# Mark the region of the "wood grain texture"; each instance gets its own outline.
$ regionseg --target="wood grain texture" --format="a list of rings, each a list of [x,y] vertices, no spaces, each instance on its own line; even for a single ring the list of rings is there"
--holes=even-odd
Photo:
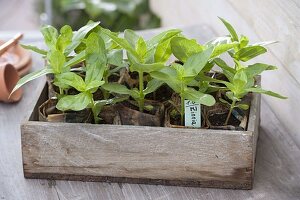
[[[52,181],[28,179],[24,179],[22,164],[21,152],[20,123],[29,117],[36,101],[42,89],[45,79],[40,79],[27,84],[24,88],[25,92],[22,101],[16,104],[0,104],[0,199],[11,200],[39,200],[43,199],[50,200],[93,200],[97,199],[102,200],[171,200],[210,200],[219,199],[230,200],[239,199],[256,200],[260,199],[275,200],[281,199],[290,200],[298,200],[300,195],[300,149],[291,135],[290,127],[285,126],[282,120],[276,116],[280,110],[285,109],[281,106],[271,107],[265,97],[262,97],[261,119],[260,134],[258,142],[256,165],[253,190],[226,190],[201,188],[153,185],[133,184],[102,183],[73,181]],[[201,38],[205,40],[214,36],[209,26],[197,26],[184,30],[190,37]],[[34,54],[34,59],[33,68],[38,69],[42,67],[43,63],[40,57]],[[0,34],[2,39],[8,38],[16,33],[9,34],[5,32]],[[29,35],[31,43],[37,40],[32,37],[38,33]],[[267,76],[263,76],[263,82],[270,81]],[[292,81],[292,87],[297,87]],[[299,109],[298,103],[294,109]],[[163,1],[160,1],[160,5],[163,6]],[[147,32],[148,37],[152,32]],[[27,34],[24,38],[28,38]]]
[[[239,188],[251,188],[252,170],[252,132],[226,131],[220,131],[184,129],[179,129],[151,127],[100,125],[29,122],[22,125],[22,145],[25,177],[42,178],[50,178],[101,181],[115,181],[139,183],[148,183],[176,185],[220,187]]]

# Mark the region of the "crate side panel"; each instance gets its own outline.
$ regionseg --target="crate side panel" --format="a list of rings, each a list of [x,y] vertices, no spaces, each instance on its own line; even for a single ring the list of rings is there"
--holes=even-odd
[[[149,180],[164,180],[175,183],[189,183],[185,185],[201,185],[201,183],[209,187],[216,185],[220,186],[225,182],[228,188],[250,187],[252,179],[252,133],[250,132],[185,129],[178,129],[158,127],[119,126],[109,125],[76,124],[31,122],[22,125],[22,139],[25,176],[38,178],[38,175],[58,178],[67,175],[72,181],[72,174],[75,179],[86,176],[93,177],[112,177],[111,180],[118,178],[131,179],[145,183]]]

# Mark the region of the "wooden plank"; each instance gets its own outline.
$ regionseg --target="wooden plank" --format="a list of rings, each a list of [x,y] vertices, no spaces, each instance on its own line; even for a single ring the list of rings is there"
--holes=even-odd
[[[253,173],[255,172],[256,156],[257,146],[257,142],[259,135],[260,118],[261,104],[261,95],[255,94],[253,94],[253,98],[251,104],[249,113],[249,117],[248,130],[251,130],[253,133],[253,141],[252,148],[253,146],[252,153],[253,151],[252,158],[252,165]],[[258,76],[257,80],[256,78],[256,83],[257,85],[261,85],[261,76]]]
[[[179,129],[155,127],[122,126],[110,125],[75,124],[29,122],[22,125],[22,146],[25,177],[31,178],[51,178],[76,180],[121,182],[178,185],[235,188],[251,188],[252,162],[252,132],[207,130]]]

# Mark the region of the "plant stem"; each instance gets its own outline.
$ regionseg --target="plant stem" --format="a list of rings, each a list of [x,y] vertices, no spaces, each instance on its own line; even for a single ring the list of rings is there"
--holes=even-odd
[[[95,111],[95,106],[94,99],[92,98],[90,99],[91,103],[91,107],[92,111],[95,124],[98,124],[99,122],[98,116],[99,112],[98,115]],[[92,94],[91,95],[92,97]]]
[[[142,112],[143,112],[144,108],[144,91],[143,93],[144,87],[143,72],[139,72],[138,75],[139,73],[139,88],[140,96],[138,104],[139,102],[139,111]]]
[[[230,108],[230,109],[225,122],[224,125],[226,126],[227,125],[232,112],[235,106],[236,100],[233,100],[231,105]]]
[[[184,117],[185,111],[184,107],[185,109],[184,104],[185,99],[184,92],[184,84],[182,79],[181,81],[180,95],[181,101],[181,106],[180,104],[181,108],[181,113],[180,111],[181,119],[181,124],[182,126],[186,125],[184,123]]]
[[[59,88],[60,95],[63,95],[64,93],[62,88]]]
[[[103,95],[103,97],[106,101],[108,99],[110,95],[109,92],[103,89],[102,91]],[[108,84],[108,78],[109,77],[105,76],[103,78],[106,84],[107,82]]]
[[[181,113],[180,111],[181,119],[181,125],[184,126],[184,117],[185,109],[184,111],[185,108],[184,103],[185,99],[182,95],[180,98],[181,98]]]

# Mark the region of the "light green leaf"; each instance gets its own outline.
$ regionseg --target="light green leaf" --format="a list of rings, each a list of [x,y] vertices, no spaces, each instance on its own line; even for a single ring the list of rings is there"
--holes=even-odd
[[[64,52],[66,48],[70,43],[71,45],[73,33],[72,28],[68,25],[63,26],[60,30],[60,35],[58,37],[56,44],[56,49],[62,52]]]
[[[205,94],[196,90],[192,88],[186,88],[186,90],[184,92],[182,97],[186,98],[187,99],[207,106],[211,106],[215,104],[215,100],[213,96],[208,94]]]
[[[63,68],[69,69],[71,67],[84,61],[85,59],[85,51],[84,51],[80,52],[80,53],[76,55],[64,64]]]
[[[136,47],[136,45],[140,37],[140,36],[136,34],[133,30],[127,29],[124,32],[124,37],[128,42],[131,46],[131,47],[135,49]]]
[[[53,70],[54,73],[57,74],[61,73],[63,70],[63,68],[65,64],[66,59],[63,53],[57,50],[53,50],[48,53],[48,61],[49,59],[50,66]]]
[[[130,66],[130,71],[134,71],[141,72],[149,73],[151,72],[160,70],[164,68],[165,66],[164,64],[160,63],[144,64],[139,63],[135,63]]]
[[[219,18],[223,23],[229,32],[231,36],[233,41],[237,41],[238,43],[239,39],[238,36],[232,25],[224,19],[220,17]]]
[[[263,71],[268,70],[276,70],[277,68],[276,66],[260,63],[255,63],[257,64],[249,65],[246,69],[245,67],[245,72],[246,72],[248,76],[253,77],[262,73]]]
[[[110,92],[116,93],[120,94],[131,95],[131,90],[129,89],[124,85],[123,85],[116,83],[106,83],[102,85],[102,88]]]
[[[119,45],[122,47],[128,52],[137,60],[141,59],[139,57],[139,56],[135,50],[128,41],[122,38],[117,37],[114,33],[113,33],[107,29],[102,28],[101,31],[103,33],[107,35],[114,41]]]
[[[218,56],[225,52],[226,52],[238,45],[238,43],[236,42],[234,43],[226,44],[222,44],[216,45],[213,52],[211,56],[211,58],[217,57]]]
[[[151,40],[146,41],[147,47],[147,52],[144,56],[146,63],[150,63],[155,62],[155,55],[157,47],[161,44],[168,40],[169,40],[177,35],[182,31],[178,29],[172,29],[163,32],[157,35],[150,39]]]
[[[243,110],[248,110],[249,109],[249,105],[247,104],[238,104],[234,106]]]
[[[89,32],[100,24],[100,22],[89,22],[88,24],[80,28],[78,31],[74,32],[72,40],[72,42],[67,48],[65,51],[67,56],[68,55],[82,42],[82,41]]]
[[[155,91],[163,84],[163,81],[157,80],[158,79],[154,79],[150,80],[147,84],[146,90],[145,88],[143,92],[144,94],[145,95],[146,95]]]
[[[52,50],[56,49],[56,43],[58,35],[58,33],[57,29],[52,26],[48,25],[47,26],[43,26],[41,29],[41,33],[43,34],[44,38],[44,40],[49,49]]]
[[[11,93],[11,94],[13,93],[25,84],[31,81],[47,74],[53,73],[53,70],[50,68],[45,68],[41,69],[26,75],[19,80],[14,88]]]
[[[227,65],[223,60],[219,58],[215,58],[214,61],[223,71],[223,74],[231,81],[233,79],[234,75],[236,72],[236,70]]]
[[[165,31],[151,38],[150,40],[146,41],[148,51],[149,50],[150,50],[156,47],[158,44],[163,42],[179,34],[182,31],[179,29],[172,29]]]
[[[96,89],[105,83],[105,81],[98,80],[94,80],[90,82],[86,85],[85,91],[86,90],[87,91]]]
[[[199,53],[195,54],[188,58],[186,62],[185,62],[183,66],[184,66],[185,70],[185,75],[186,77],[190,77],[195,76],[201,71],[208,61],[212,53],[214,48],[212,47],[209,48]]]
[[[181,79],[184,77],[185,73],[185,69],[183,65],[176,63],[172,63],[171,67],[175,69],[177,73],[177,76]]]
[[[202,74],[199,74],[199,78],[200,77],[202,81],[206,81],[216,83],[227,84],[229,84],[227,83],[232,84],[230,83],[226,81],[216,79],[206,76]]]
[[[168,40],[167,40],[158,44],[154,54],[154,62],[164,62],[168,61],[172,53],[170,42],[172,40],[170,39]]]
[[[241,49],[247,46],[249,42],[249,41],[248,37],[247,37],[243,35],[242,35],[240,39],[239,49]]]
[[[256,88],[250,88],[244,89],[248,92],[260,93],[275,97],[282,99],[287,99],[287,97],[286,97],[274,92],[266,90],[263,90],[263,89],[259,87],[254,87]]]
[[[86,41],[86,46],[87,46],[85,51],[86,53],[86,73],[85,82],[87,85],[91,82],[95,80],[102,80],[104,71],[107,69],[107,60],[105,46],[104,42],[101,37],[97,34],[95,33],[91,33],[88,37]]]
[[[123,50],[119,49],[116,49],[109,51],[107,55],[107,60],[108,58],[107,62],[112,65],[121,67],[122,66],[126,66],[126,63],[123,62]]]
[[[63,84],[68,85],[72,87],[81,92],[84,92],[86,89],[86,85],[82,77],[73,72],[65,72],[67,73],[58,74],[55,76],[55,80],[54,84],[57,85],[59,85]],[[58,83],[55,83],[56,82]]]
[[[182,37],[176,37],[178,36],[171,38],[171,48],[172,52],[176,58],[183,62],[187,62],[185,61],[191,56],[202,51],[203,51],[204,47],[197,43],[197,41],[193,39],[189,39]]]
[[[213,61],[222,69],[229,72],[233,75],[234,75],[235,71],[236,73],[235,69],[234,69],[227,65],[225,61],[220,58],[215,58]]]
[[[234,75],[233,80],[234,87],[237,89],[234,89],[238,92],[242,91],[245,87],[247,83],[247,75],[243,69],[240,70]]]
[[[145,55],[147,51],[146,43],[145,42],[143,38],[141,37],[137,40],[136,47],[136,51],[140,58],[141,58],[142,60]]]
[[[86,93],[80,93],[76,95],[69,95],[65,96],[60,99],[59,100],[56,106],[57,109],[63,111],[71,110],[74,111],[79,111],[85,109],[90,103],[92,99],[93,98]]]
[[[253,58],[266,52],[267,52],[267,49],[261,46],[249,46],[241,49],[237,52],[236,52],[234,56],[238,59],[245,62]]]
[[[47,53],[47,51],[39,48],[35,46],[30,45],[26,45],[22,44],[20,45],[25,49],[27,49],[35,52],[42,55],[46,55]]]
[[[152,78],[162,81],[169,85],[176,93],[180,93],[181,83],[177,78],[177,73],[175,69],[171,67],[166,67],[159,71],[156,71],[150,73],[150,74]]]

